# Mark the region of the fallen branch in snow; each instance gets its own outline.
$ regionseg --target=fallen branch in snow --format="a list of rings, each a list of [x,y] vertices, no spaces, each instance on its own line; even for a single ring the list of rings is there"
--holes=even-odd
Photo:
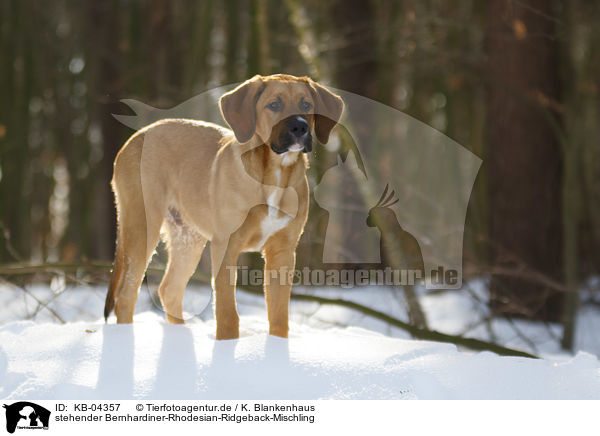
[[[419,328],[404,322],[387,314],[348,300],[338,299],[331,299],[312,295],[292,293],[292,299],[299,301],[311,301],[323,304],[330,304],[350,308],[364,314],[381,320],[406,331],[416,338],[426,340],[450,343],[478,351],[491,351],[504,356],[516,356],[532,358],[539,358],[536,356],[526,352],[509,348],[493,343],[472,338],[466,338],[461,336],[451,335],[432,330]]]
[[[331,299],[312,295],[292,293],[292,299],[299,301],[310,301],[325,304],[335,305],[349,308],[369,316],[383,321],[391,325],[406,331],[411,334],[414,338],[454,344],[459,346],[463,346],[472,350],[479,351],[491,351],[504,356],[515,356],[533,358],[539,357],[523,351],[513,349],[499,345],[495,343],[456,335],[447,334],[433,330],[419,328],[404,322],[385,313],[354,302],[342,299]]]
[[[491,351],[502,356],[515,356],[533,358],[539,358],[534,355],[526,352],[505,347],[495,343],[456,335],[447,334],[432,330],[416,327],[385,313],[351,301],[342,299],[334,299],[312,295],[292,292],[291,299],[297,301],[306,301],[329,305],[334,305],[348,308],[369,316],[383,321],[393,326],[401,329],[411,334],[414,338],[454,344],[476,351]],[[0,275],[15,275],[32,274],[44,272],[51,273],[57,270],[70,271],[82,269],[89,270],[99,270],[107,272],[112,268],[112,264],[96,262],[87,264],[47,264],[25,265],[0,265]],[[256,295],[263,295],[263,290],[237,285],[238,290]],[[210,284],[210,276],[206,273],[200,271],[195,273],[192,278]],[[146,273],[159,274],[165,273],[163,268],[149,267]]]

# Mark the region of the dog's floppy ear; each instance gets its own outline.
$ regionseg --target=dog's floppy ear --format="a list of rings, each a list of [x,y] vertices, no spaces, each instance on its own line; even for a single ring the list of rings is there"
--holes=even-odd
[[[341,98],[324,87],[311,80],[310,85],[315,101],[314,115],[315,117],[315,124],[314,128],[316,136],[320,143],[327,144],[331,130],[335,127],[341,117],[344,108],[344,104]]]
[[[261,76],[257,75],[243,83],[231,91],[223,95],[219,101],[219,106],[224,119],[233,131],[238,141],[242,143],[249,141],[255,133],[256,123],[256,104],[265,86]]]

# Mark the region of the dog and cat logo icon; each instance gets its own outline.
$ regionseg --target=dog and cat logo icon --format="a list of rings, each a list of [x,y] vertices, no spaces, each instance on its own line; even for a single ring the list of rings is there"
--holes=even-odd
[[[48,430],[50,417],[51,412],[45,408],[34,403],[23,401],[8,405],[4,405],[6,417],[6,429],[10,434],[14,433],[16,429],[25,429],[29,430],[36,429],[41,429]]]

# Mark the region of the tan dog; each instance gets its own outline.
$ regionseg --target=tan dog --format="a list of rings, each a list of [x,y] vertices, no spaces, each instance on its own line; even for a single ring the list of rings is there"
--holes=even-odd
[[[162,120],[138,131],[129,139],[116,157],[112,182],[118,215],[118,238],[113,271],[105,306],[105,318],[114,308],[118,323],[131,323],[139,289],[146,269],[162,232],[169,252],[168,266],[159,288],[159,295],[170,323],[183,323],[182,302],[186,284],[194,272],[206,242],[210,240],[213,286],[215,294],[216,339],[238,338],[239,332],[239,317],[236,310],[234,273],[240,252],[260,251],[265,259],[265,293],[271,334],[288,337],[288,312],[291,283],[290,273],[295,269],[295,250],[307,218],[309,198],[306,170],[308,166],[305,154],[312,150],[312,130],[321,143],[326,143],[343,110],[342,99],[308,78],[283,75],[266,76],[255,76],[221,98],[219,103],[222,114],[232,131],[210,123],[180,119]]]

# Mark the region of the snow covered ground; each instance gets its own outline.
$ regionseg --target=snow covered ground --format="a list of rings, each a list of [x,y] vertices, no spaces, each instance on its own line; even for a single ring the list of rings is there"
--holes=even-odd
[[[554,335],[560,335],[560,327],[521,322],[515,324],[499,321],[487,325],[480,320],[485,317],[485,305],[474,299],[484,291],[483,283],[473,283],[470,292],[450,292],[422,296],[422,301],[432,328],[445,332],[486,339],[492,336],[501,344],[542,354],[544,359],[501,357],[489,352],[476,353],[457,349],[454,345],[412,340],[402,331],[344,308],[293,302],[291,331],[289,340],[268,336],[264,303],[261,298],[238,291],[238,303],[241,316],[241,339],[232,341],[214,341],[214,324],[208,289],[199,287],[188,288],[185,307],[193,315],[186,326],[169,326],[153,304],[146,289],[141,291],[134,326],[107,325],[100,319],[105,289],[99,288],[69,289],[48,305],[66,324],[58,324],[48,309],[39,310],[33,320],[21,321],[36,312],[39,305],[31,295],[0,286],[0,398],[11,399],[436,399],[600,399],[600,364],[596,356],[600,350],[600,340],[595,334],[600,326],[600,313],[591,310],[580,316],[577,341],[579,352],[573,356],[559,352]],[[306,291],[328,297],[344,297],[405,319],[404,303],[396,292],[380,287],[357,290],[322,289]],[[42,302],[60,292],[55,282],[52,287],[34,286],[29,291]]]

